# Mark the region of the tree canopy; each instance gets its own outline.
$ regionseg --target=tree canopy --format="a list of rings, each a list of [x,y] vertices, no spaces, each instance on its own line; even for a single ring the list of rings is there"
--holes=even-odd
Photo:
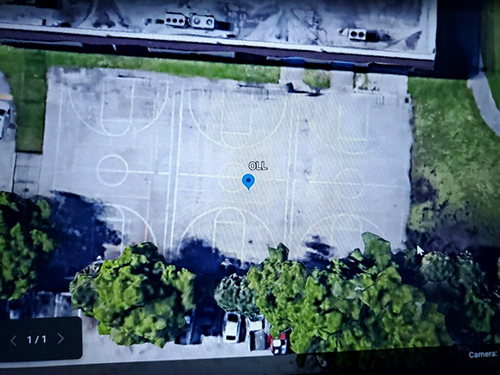
[[[446,329],[444,315],[438,312],[437,305],[426,300],[424,293],[416,287],[403,283],[398,270],[398,265],[394,262],[389,243],[370,233],[364,233],[363,238],[365,246],[364,254],[357,250],[344,259],[336,259],[324,270],[313,270],[306,283],[302,313],[292,330],[291,339],[293,347],[298,352],[325,352],[357,350],[404,348],[451,345],[452,341]]]
[[[214,298],[219,306],[226,311],[235,311],[240,313],[251,319],[254,319],[261,315],[260,311],[256,305],[254,291],[248,287],[248,278],[235,274],[233,274],[228,277],[224,278],[219,284],[214,294]]]
[[[486,343],[500,343],[500,283],[500,258],[498,262],[499,275],[493,275],[495,283],[488,283],[486,274],[468,251],[458,254],[448,254],[440,252],[430,252],[421,257],[417,257],[414,250],[407,250],[402,253],[399,262],[406,272],[405,277],[424,292],[428,299],[436,303],[441,311],[446,317],[448,331],[458,341],[469,341],[474,340]]]
[[[298,353],[311,353],[353,350],[402,348],[447,345],[451,345],[452,341],[445,327],[445,316],[439,312],[436,304],[426,300],[425,294],[415,286],[403,283],[389,243],[371,233],[364,233],[363,238],[365,246],[364,254],[357,248],[347,258],[333,260],[327,268],[308,270],[301,262],[288,260],[289,250],[282,244],[269,250],[269,257],[260,264],[250,268],[246,276],[248,283],[240,282],[241,287],[249,288],[254,297],[255,305],[271,324],[271,334],[276,338],[282,331],[291,330],[290,341],[292,350]],[[218,288],[224,288],[228,280],[223,280]]]
[[[50,233],[52,226],[50,219],[50,209],[48,203],[42,199],[37,201],[23,198],[13,193],[0,192],[0,260],[1,264],[0,275],[0,299],[14,300],[19,298],[34,286],[38,275],[42,268],[49,262],[56,247]]]
[[[184,269],[166,263],[163,257],[158,252],[156,246],[151,243],[146,243],[126,248],[118,260],[105,260],[100,267],[88,268],[78,273],[70,285],[73,307],[82,309],[85,315],[99,319],[98,333],[108,336],[119,345],[129,345],[149,342],[160,347],[173,340],[187,328],[185,317],[195,306],[193,299],[193,287],[195,275]]]

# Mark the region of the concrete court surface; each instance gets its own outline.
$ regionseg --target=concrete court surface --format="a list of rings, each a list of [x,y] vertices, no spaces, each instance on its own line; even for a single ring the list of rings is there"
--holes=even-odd
[[[97,69],[91,70],[68,70],[53,68],[49,71],[44,152],[39,191],[43,195],[55,191],[67,191],[98,199],[108,206],[106,220],[123,234],[126,245],[151,240],[169,257],[177,254],[183,243],[192,238],[200,238],[226,255],[257,263],[267,256],[267,246],[283,242],[289,247],[293,258],[301,258],[308,249],[305,242],[319,241],[334,247],[333,256],[344,256],[356,247],[362,247],[361,232],[371,231],[391,241],[393,247],[402,247],[409,208],[410,190],[411,104],[406,95],[406,77],[371,75],[353,81],[352,73],[333,72],[331,88],[318,97],[287,93],[282,85],[250,86],[227,80],[211,81],[201,78],[181,78],[162,74],[133,71]],[[240,181],[251,161],[264,161],[267,170],[253,171],[255,185],[248,191]],[[353,82],[365,83],[353,89]]]

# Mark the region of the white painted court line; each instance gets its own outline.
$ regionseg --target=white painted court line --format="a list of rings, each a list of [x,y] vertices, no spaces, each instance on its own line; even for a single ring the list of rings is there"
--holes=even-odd
[[[109,136],[104,128],[103,124],[104,112],[104,108],[105,88],[105,78],[101,83],[102,88],[101,97],[101,104],[99,121],[99,125],[100,125],[104,135],[108,135]],[[89,125],[91,124],[87,124],[90,127],[88,128],[94,129]],[[84,121],[85,125],[87,123]],[[77,112],[76,109],[75,112]]]
[[[212,175],[208,174],[187,173],[179,173],[179,176],[185,177],[202,178],[212,178],[216,179],[220,178],[225,179],[235,179],[240,180],[242,176],[241,177],[229,176]],[[286,179],[264,178],[259,176],[259,180],[265,181],[276,182],[287,182],[287,180]]]
[[[102,199],[107,198],[109,202],[110,201],[114,199],[119,199],[128,200],[132,199],[136,200],[141,201],[148,199],[147,196],[142,196],[130,195],[114,193],[112,195],[108,194],[103,194],[98,198]]]
[[[213,223],[212,246],[217,249],[217,240],[216,242],[217,234],[217,226],[218,224],[222,224],[223,222],[218,221],[219,216],[225,211],[232,210],[237,212],[241,215],[242,221],[243,222],[237,222],[237,224],[230,224],[233,225],[237,225],[242,227],[241,245],[240,249],[238,253],[240,254],[242,259],[243,259],[244,251],[245,237],[246,233],[246,220],[245,216],[240,209],[224,209],[219,211],[216,215]],[[228,223],[230,222],[226,222],[224,223]]]
[[[301,243],[305,243],[306,237],[312,233],[312,228],[317,227],[320,223],[331,220],[334,223],[341,222],[347,222],[338,220],[344,218],[355,218],[360,226],[354,231],[353,231],[351,227],[347,227],[342,225],[336,225],[335,228],[339,230],[342,230],[350,232],[354,232],[361,237],[363,230],[362,224],[365,222],[375,228],[377,232],[381,237],[385,237],[384,231],[381,230],[379,226],[375,224],[370,220],[357,214],[351,213],[337,213],[318,219],[307,228],[305,233],[300,240]]]
[[[149,224],[142,215],[141,215],[136,211],[126,206],[117,204],[111,204],[112,206],[122,210],[128,211],[134,215],[142,221],[146,228],[150,233],[152,237],[152,241],[156,246],[157,244],[157,240],[153,230]],[[147,232],[146,230],[146,234],[143,241],[147,241]]]
[[[99,181],[104,185],[110,187],[117,187],[123,184],[127,178],[129,173],[128,163],[123,157],[117,154],[110,154],[102,157],[99,161],[95,169],[96,175]],[[107,160],[112,158],[116,159],[123,163],[124,167],[124,170],[116,170],[124,175],[117,183],[112,183],[105,181],[102,177],[99,172],[104,169],[100,168],[101,164]]]
[[[128,119],[112,118],[110,119],[103,119],[102,122],[105,123],[131,123],[131,119]],[[112,133],[108,133],[112,136],[118,136]],[[140,121],[147,122],[144,120],[138,120],[138,122],[142,122]],[[118,135],[121,136],[122,134]],[[106,135],[108,135],[107,133]]]
[[[181,94],[179,108],[179,123],[177,151],[176,170],[175,176],[174,197],[173,208],[171,238],[170,245],[170,249],[173,249],[174,238],[176,217],[177,205],[178,182],[179,178],[180,159],[181,153],[182,126],[183,124],[183,115],[184,87],[182,87],[180,92]]]
[[[220,137],[223,143],[230,146],[225,140],[224,134],[237,135],[249,137],[253,133],[252,128],[253,107],[251,107],[247,113],[250,113],[249,123],[247,132],[241,132],[237,131],[225,130],[225,129],[228,124],[225,117],[225,111],[221,116],[220,133]],[[223,97],[224,99],[222,105],[224,109],[226,106],[226,89],[223,92]],[[254,90],[251,90],[250,99],[250,103],[253,103],[254,97]],[[229,122],[234,121],[233,119],[229,119]],[[244,119],[240,119],[237,121],[241,121]]]
[[[341,182],[323,181],[312,180],[304,181],[298,180],[296,181],[301,182],[315,184],[325,185],[346,186],[368,186],[372,187],[393,188],[398,188],[396,189],[404,188],[404,186],[398,185],[383,184],[371,183],[366,182],[360,183]]]
[[[126,245],[125,244],[125,215],[123,211],[119,208],[111,204],[105,204],[106,207],[110,207],[113,208],[118,211],[121,215],[121,219],[111,218],[106,218],[106,221],[121,223],[121,230],[122,240],[120,245],[122,254]]]
[[[271,132],[256,142],[243,145],[245,146],[236,146],[230,145],[221,138],[221,141],[217,141],[208,135],[207,132],[203,131],[201,126],[194,114],[192,99],[192,92],[197,91],[205,91],[201,89],[188,89],[188,108],[193,122],[203,136],[212,142],[218,145],[229,148],[239,150],[251,147],[254,147],[264,142],[275,134],[280,127],[286,115],[288,107],[288,96],[283,96],[283,108],[281,111],[281,115],[277,123],[274,127]],[[225,91],[223,91],[223,102],[221,106],[221,119],[223,118],[225,105]],[[221,136],[222,130],[222,124],[218,125],[219,131],[219,135]],[[217,125],[211,124],[212,127],[217,126]]]
[[[169,216],[170,200],[172,180],[172,166],[173,168],[172,160],[173,156],[174,134],[175,108],[176,108],[176,96],[172,94],[172,106],[170,126],[170,142],[169,155],[168,168],[169,174],[167,192],[165,212],[164,235],[163,252],[166,256],[167,248],[167,236],[169,221]],[[172,244],[169,248],[172,249]]]
[[[271,239],[273,244],[275,243],[275,238],[272,232],[269,227],[260,217],[253,213],[245,209],[239,207],[231,206],[221,206],[214,208],[196,216],[186,228],[179,239],[179,243],[177,247],[177,252],[179,253],[181,249],[183,239],[184,239],[189,231],[197,221],[206,216],[218,211],[231,210],[231,209],[235,210],[240,211],[246,215],[255,219],[258,223],[262,225],[269,235]]]
[[[148,196],[146,204],[146,213],[145,218],[147,223],[149,224],[150,220],[149,214],[150,214],[151,197],[152,183],[152,179],[150,178],[148,178],[149,185],[148,188]],[[144,238],[147,239],[147,229],[145,226],[144,231]],[[153,230],[151,227],[151,232],[153,232]],[[156,242],[155,240],[155,244],[158,245]]]
[[[288,242],[290,229],[288,226],[288,222],[290,194],[290,189],[291,179],[290,177],[292,165],[292,144],[294,131],[296,127],[298,127],[297,121],[291,121],[290,119],[295,117],[296,105],[292,105],[288,115],[288,119],[291,125],[289,130],[288,149],[288,153],[287,174],[286,181],[285,204],[284,229],[283,238]],[[295,173],[295,161],[293,167]]]
[[[366,103],[366,110],[362,110],[364,114],[366,111],[366,118],[364,122],[364,125],[362,129],[365,134],[365,137],[352,137],[354,136],[344,137],[342,136],[342,132],[340,127],[340,123],[341,119],[349,118],[349,112],[338,103],[337,108],[338,106],[338,111],[339,115],[337,125],[337,131],[338,135],[337,142],[341,140],[360,142],[370,142],[369,133],[368,135],[369,129],[370,103]],[[353,109],[352,107],[348,109]],[[342,115],[346,112],[344,116]]]
[[[81,117],[80,113],[77,109],[74,100],[72,91],[69,91],[69,101],[77,118],[87,127],[91,130],[99,134],[110,137],[121,137],[125,135],[125,134],[129,134],[128,128],[126,132],[119,134],[113,134],[107,131],[103,126],[104,122],[126,122],[126,120],[116,120],[112,119],[106,120],[104,119],[104,115],[105,85],[103,80],[101,84],[102,88],[100,108],[100,114],[98,119],[99,125],[102,131],[94,127]],[[156,114],[154,118],[150,120],[138,121],[136,122],[145,123],[147,124],[139,129],[134,129],[132,133],[135,134],[145,130],[152,126],[160,117],[165,109],[168,97],[169,91],[169,85],[172,81],[164,80],[158,80],[158,91],[161,87],[161,84],[166,84],[165,91],[165,98],[160,109]],[[155,105],[156,107],[156,100]]]
[[[135,80],[132,84],[131,94],[130,99],[130,103],[131,109],[130,107],[129,121],[132,125],[133,120],[134,102],[135,83]]]
[[[165,172],[147,171],[135,170],[127,169],[127,173],[130,174],[136,174],[153,175],[168,176],[170,172]],[[114,172],[123,172],[125,171],[120,169],[106,168],[101,168],[103,167],[99,168],[100,171],[113,173]],[[95,171],[97,169],[94,167],[85,167],[83,166],[78,168],[85,170],[91,170]]]
[[[292,234],[294,222],[294,207],[295,199],[296,179],[292,178],[290,182],[292,185],[292,191],[290,199],[291,200],[290,217],[290,222],[288,228],[288,236],[285,240],[291,243],[292,239]],[[294,121],[295,127],[294,138],[295,144],[295,148],[293,160],[293,175],[295,176],[297,172],[296,167],[297,169],[297,161],[298,149],[299,141],[298,143],[299,133],[299,125],[298,121]]]

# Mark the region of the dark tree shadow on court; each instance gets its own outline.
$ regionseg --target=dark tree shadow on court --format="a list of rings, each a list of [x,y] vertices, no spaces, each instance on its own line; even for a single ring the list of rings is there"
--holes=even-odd
[[[319,235],[314,235],[311,240],[304,243],[310,250],[306,253],[305,258],[300,261],[309,269],[313,269],[316,268],[321,269],[325,269],[329,264],[335,250],[335,247],[327,244],[322,241]]]
[[[234,268],[234,272],[231,273],[237,272],[239,274],[245,273],[252,264],[222,254],[219,249],[207,245],[204,240],[194,238],[190,238],[182,242],[180,249],[180,257],[174,260],[172,264],[185,268],[198,275],[215,274],[221,272],[221,266],[223,270],[224,268],[223,262],[227,263],[228,260]]]
[[[238,259],[232,258],[224,255],[216,248],[207,245],[203,240],[195,238],[191,238],[184,241],[181,246],[180,256],[169,263],[185,268],[196,274],[194,297],[197,305],[194,323],[197,331],[206,336],[216,336],[222,334],[222,320],[224,312],[217,304],[213,297],[216,287],[223,278],[233,273],[245,274],[251,265]]]
[[[35,290],[58,292],[67,291],[71,280],[76,273],[91,263],[99,256],[103,256],[106,244],[119,245],[121,241],[119,234],[108,227],[107,223],[100,219],[106,208],[100,201],[92,200],[76,194],[64,192],[55,192],[53,197],[46,198],[51,208],[51,219],[54,225],[52,235],[58,247],[53,256],[51,261],[40,275]]]

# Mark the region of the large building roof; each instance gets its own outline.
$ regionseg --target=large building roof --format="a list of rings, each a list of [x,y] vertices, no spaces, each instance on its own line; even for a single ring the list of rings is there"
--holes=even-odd
[[[329,54],[347,56],[363,56],[372,58],[376,61],[382,59],[403,59],[433,62],[435,57],[437,13],[437,0],[363,0],[359,1],[337,0],[294,0],[283,2],[268,0],[231,0],[224,2],[213,0],[185,0],[169,1],[145,0],[138,4],[133,0],[96,0],[92,1],[61,1],[58,9],[54,9],[23,5],[5,4],[0,5],[0,29],[49,32],[66,35],[136,39],[163,42],[258,48],[290,51],[290,56],[296,56],[302,52],[321,54],[327,58]],[[179,27],[167,25],[168,12],[181,14],[187,17],[183,23],[189,24],[189,17],[193,14],[213,17],[216,21],[213,28],[196,28],[191,26]]]

